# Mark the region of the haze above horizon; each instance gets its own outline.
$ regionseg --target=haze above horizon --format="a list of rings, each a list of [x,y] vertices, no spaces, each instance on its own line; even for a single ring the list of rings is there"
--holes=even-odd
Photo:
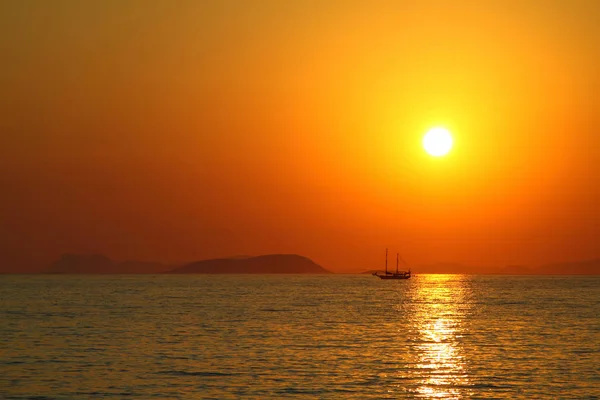
[[[0,85],[0,271],[31,271],[66,253],[102,253],[118,259],[152,260],[166,263],[224,257],[236,254],[302,254],[335,272],[381,268],[385,248],[400,252],[413,266],[449,262],[482,266],[481,272],[506,265],[538,265],[600,258],[600,73],[600,1],[492,1],[449,3],[441,1],[353,2],[201,1],[56,2],[7,0],[0,3]],[[422,147],[423,135],[438,126],[452,134],[452,150],[443,157],[430,157]]]

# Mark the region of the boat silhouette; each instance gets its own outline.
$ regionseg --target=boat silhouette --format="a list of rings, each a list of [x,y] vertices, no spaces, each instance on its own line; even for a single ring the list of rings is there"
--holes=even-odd
[[[396,266],[396,272],[389,272],[387,266],[388,253],[388,249],[386,248],[385,270],[385,274],[379,274],[377,270],[373,275],[378,277],[381,279],[389,279],[394,280],[403,279],[407,279],[411,278],[411,272],[410,268],[406,271],[399,271],[398,267],[399,257],[399,253],[397,253]],[[404,261],[403,259],[403,263],[406,264]]]

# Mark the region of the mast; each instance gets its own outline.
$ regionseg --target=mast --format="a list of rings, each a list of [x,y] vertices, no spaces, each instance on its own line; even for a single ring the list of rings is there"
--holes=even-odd
[[[398,269],[398,265],[399,253],[397,253],[396,268],[396,274],[397,274],[399,273]]]
[[[385,267],[385,273],[387,276],[387,262],[388,254],[388,250],[386,247],[386,252]]]

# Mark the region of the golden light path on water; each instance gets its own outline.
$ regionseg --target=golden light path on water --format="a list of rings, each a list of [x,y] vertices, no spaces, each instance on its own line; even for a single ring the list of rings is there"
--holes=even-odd
[[[403,303],[404,314],[410,321],[409,341],[411,341],[409,361],[413,366],[406,378],[417,381],[415,396],[425,398],[469,398],[472,394],[468,368],[468,361],[460,340],[468,330],[467,319],[472,307],[469,294],[470,288],[469,276],[460,275],[419,275],[407,291],[410,303]]]
[[[0,280],[0,298],[5,306],[0,312],[0,371],[0,398],[123,399],[344,399],[352,400],[385,399],[580,399],[599,398],[600,286],[599,277],[520,277],[415,275],[410,280],[388,281],[361,275],[278,276],[258,275],[173,276],[8,276]]]

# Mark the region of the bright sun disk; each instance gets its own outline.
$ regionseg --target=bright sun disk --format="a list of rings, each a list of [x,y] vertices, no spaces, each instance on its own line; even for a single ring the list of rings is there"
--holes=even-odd
[[[429,130],[425,135],[423,139],[423,146],[426,152],[431,155],[437,157],[443,156],[447,154],[451,149],[453,144],[453,140],[451,135],[449,131],[444,128],[437,127]]]

